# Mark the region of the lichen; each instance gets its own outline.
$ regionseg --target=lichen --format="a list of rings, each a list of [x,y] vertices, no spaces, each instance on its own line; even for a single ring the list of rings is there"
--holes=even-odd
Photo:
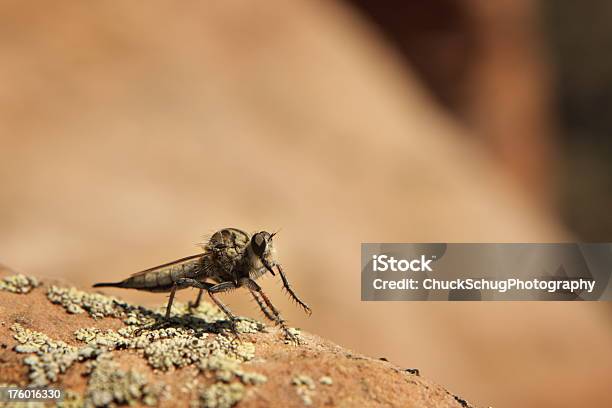
[[[17,353],[34,353],[23,360],[24,364],[28,366],[29,372],[30,385],[37,386],[43,386],[58,380],[58,375],[65,372],[73,363],[79,359],[79,350],[75,347],[68,345],[61,341],[54,341],[44,334],[25,328],[16,322],[10,328],[15,332],[14,337],[19,343],[14,349]]]
[[[53,287],[49,292],[50,300],[62,304],[67,310],[78,308],[89,313],[93,316],[112,316],[122,318],[126,326],[118,330],[102,330],[92,327],[79,329],[75,333],[76,339],[86,343],[89,349],[98,350],[134,349],[140,351],[152,368],[166,370],[195,364],[203,371],[216,371],[219,378],[229,381],[235,374],[240,363],[252,359],[254,355],[254,345],[249,342],[237,340],[223,330],[227,321],[222,311],[206,302],[202,302],[197,309],[190,309],[187,305],[177,302],[173,305],[172,311],[181,317],[174,316],[170,322],[163,322],[157,312],[140,307],[136,307],[101,294],[91,295],[73,288],[68,289]],[[240,333],[254,333],[262,331],[265,326],[254,320],[240,317],[235,328]]]
[[[19,401],[7,402],[4,400],[0,400],[0,407],[5,408],[45,408],[45,403],[41,401]],[[18,385],[14,383],[8,383],[0,382],[0,388],[23,388]]]
[[[323,384],[324,385],[332,385],[333,383],[333,381],[331,377],[329,376],[324,376],[320,378],[319,379],[319,383]]]
[[[212,336],[208,333],[184,327],[172,327],[140,332],[139,328],[135,326],[122,328],[117,331],[111,330],[102,330],[92,327],[80,329],[75,332],[76,339],[85,342],[90,350],[102,349],[106,351],[120,349],[134,349],[140,351],[151,367],[165,371],[172,368],[179,368],[195,364],[203,371],[235,371],[241,362],[251,360],[254,356],[254,345],[249,342],[238,341],[223,334]]]
[[[74,398],[64,400],[63,406],[68,407],[82,406],[86,407],[111,406],[116,403],[122,404],[140,401],[148,405],[156,405],[160,391],[159,387],[149,385],[145,377],[133,370],[126,372],[119,369],[117,364],[112,361],[109,353],[105,353],[103,349],[88,346],[78,347],[71,346],[61,341],[52,340],[45,334],[25,328],[16,322],[10,327],[15,333],[14,338],[20,343],[14,348],[17,353],[33,353],[24,359],[24,363],[29,369],[30,386],[45,386],[59,380],[59,374],[66,372],[75,362],[96,359],[89,362],[88,371],[90,377],[86,394],[84,399]]]
[[[141,330],[160,322],[165,311],[165,306],[161,306],[156,310],[150,310],[140,306],[135,306],[116,298],[97,293],[89,293],[72,287],[68,288],[53,286],[48,288],[47,297],[53,303],[62,305],[70,313],[77,314],[86,312],[95,319],[106,317],[121,318],[127,326],[138,326]],[[225,329],[230,329],[230,325],[225,314],[218,308],[207,302],[201,302],[198,308],[191,308],[187,305],[179,302],[174,302],[171,311],[173,316],[172,325],[195,329],[200,332],[210,332],[217,333]],[[263,331],[265,326],[256,320],[245,318],[239,318],[236,325],[236,330],[240,333],[255,333]]]
[[[243,384],[259,385],[267,382],[267,377],[263,374],[252,372],[244,372],[241,370],[236,370],[235,375],[240,378]]]
[[[306,375],[301,374],[296,376],[292,378],[292,384],[299,387],[299,386],[303,386],[308,389],[310,390],[314,390],[315,388],[315,383],[311,377]]]
[[[0,281],[0,290],[9,291],[7,292],[22,294],[29,293],[33,289],[41,285],[36,278],[27,276],[22,274],[17,274],[10,276],[6,277]]]
[[[60,287],[53,285],[48,288],[47,295],[48,299],[53,303],[62,305],[68,313],[75,314],[79,314],[87,312],[95,319],[106,317],[116,317],[121,318],[126,317],[126,309],[128,304],[113,297],[106,296],[98,293],[90,293],[79,290],[73,287],[69,288]]]
[[[309,376],[302,374],[294,376],[292,380],[292,385],[296,386],[296,392],[301,399],[305,406],[309,406],[313,404],[312,398],[314,395],[314,391],[316,387],[314,380]]]
[[[118,364],[111,359],[109,354],[99,356],[96,360],[88,362],[88,369],[87,374],[89,375],[88,386],[85,395],[84,407],[111,407],[121,404],[127,404],[132,405],[138,402],[151,406],[157,405],[160,398],[164,390],[162,386],[158,384],[153,385],[149,384],[145,376],[133,369],[126,371],[121,369]]]
[[[229,384],[221,383],[217,383],[202,389],[199,393],[199,398],[191,403],[192,408],[202,407],[207,408],[230,408],[232,407],[242,400],[245,394],[245,387],[240,383],[233,383]]]
[[[43,402],[39,401],[15,401],[13,402],[4,402],[0,403],[1,408],[45,408],[49,405]]]
[[[87,313],[94,319],[109,317],[122,319],[125,326],[118,329],[101,329],[94,327],[83,327],[74,332],[75,339],[82,342],[83,346],[72,346],[60,341],[54,341],[44,334],[27,329],[18,324],[12,326],[19,344],[15,349],[19,353],[33,353],[23,360],[29,368],[31,385],[45,385],[59,380],[58,376],[66,371],[76,362],[87,361],[89,380],[85,395],[75,394],[63,402],[65,407],[83,406],[88,407],[135,403],[156,404],[161,394],[160,386],[148,384],[144,375],[134,370],[124,371],[111,359],[112,351],[130,349],[141,355],[152,368],[164,371],[191,366],[196,367],[205,378],[211,378],[216,382],[200,390],[197,404],[206,407],[231,407],[243,397],[247,386],[254,386],[265,383],[267,379],[264,375],[244,369],[242,363],[252,360],[256,354],[254,344],[232,334],[225,314],[212,304],[203,301],[197,309],[175,301],[172,310],[172,317],[168,322],[163,318],[164,306],[151,310],[97,293],[89,293],[73,288],[51,286],[46,293],[50,301],[63,307],[69,313]],[[257,333],[266,329],[262,323],[247,318],[238,318],[236,326],[237,333]]]
[[[284,343],[287,344],[291,344],[295,343],[299,345],[303,343],[303,341],[301,337],[301,334],[300,329],[291,327],[290,326],[287,330],[288,332],[288,336],[284,339]]]
[[[66,390],[64,394],[63,400],[57,402],[57,408],[83,408],[85,404],[84,397],[79,393],[70,390]]]

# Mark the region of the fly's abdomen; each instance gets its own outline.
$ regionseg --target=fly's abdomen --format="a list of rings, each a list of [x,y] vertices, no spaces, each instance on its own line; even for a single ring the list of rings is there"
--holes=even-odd
[[[172,270],[160,270],[150,272],[137,276],[131,277],[122,282],[122,287],[154,291],[158,290],[162,291],[171,287],[173,283]]]
[[[180,278],[196,278],[202,269],[202,255],[197,255],[149,269],[138,273],[120,282],[114,283],[100,283],[93,286],[98,287],[105,286],[126,288],[156,292],[160,292],[169,291]]]

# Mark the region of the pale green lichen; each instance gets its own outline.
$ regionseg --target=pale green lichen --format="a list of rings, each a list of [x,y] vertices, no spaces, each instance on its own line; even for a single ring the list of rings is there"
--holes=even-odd
[[[292,384],[296,386],[302,386],[310,390],[314,390],[315,388],[315,383],[311,377],[306,375],[301,374],[296,376],[292,378]]]
[[[58,408],[83,408],[85,404],[84,396],[79,393],[70,390],[66,390],[64,394],[63,400],[58,402],[57,405]]]
[[[301,334],[300,329],[291,327],[290,327],[286,330],[289,332],[287,337],[284,339],[284,343],[287,344],[298,344],[298,345],[303,343],[301,336]]]
[[[112,361],[109,354],[104,354],[104,350],[98,349],[88,346],[80,348],[68,345],[61,341],[55,341],[42,333],[25,328],[16,322],[10,327],[15,333],[14,338],[20,343],[14,348],[18,353],[33,353],[23,360],[29,368],[30,386],[44,386],[59,380],[59,374],[64,373],[76,362],[97,357],[96,361],[90,362],[88,373],[90,377],[86,394],[82,406],[86,407],[111,406],[116,404],[131,403],[139,401],[149,405],[156,405],[160,392],[159,387],[149,385],[145,377],[133,370],[126,372],[118,368],[117,364]],[[64,406],[81,406],[78,399],[66,402]]]
[[[36,278],[27,276],[22,274],[18,274],[10,276],[6,277],[0,281],[0,290],[7,291],[13,293],[24,294],[41,285]]]
[[[235,370],[235,375],[240,378],[241,382],[245,384],[255,385],[259,385],[267,382],[267,377],[263,374],[252,372],[244,372],[241,370]]]
[[[5,408],[43,408],[47,405],[41,401],[19,401],[7,402],[3,400],[0,400],[0,407]],[[0,387],[3,388],[7,387],[8,388],[23,388],[16,384],[12,383],[6,383],[0,382]]]
[[[89,293],[73,288],[68,288],[52,286],[48,288],[47,297],[53,303],[62,305],[70,313],[76,314],[86,312],[95,319],[106,317],[122,318],[124,323],[129,326],[137,326],[141,329],[159,322],[165,311],[165,306],[161,306],[156,310],[150,310],[140,306],[135,306],[116,298],[97,293]],[[230,328],[226,315],[218,308],[207,302],[201,302],[199,308],[191,308],[187,305],[175,301],[171,310],[173,317],[171,324],[176,327],[192,328],[199,332],[216,333]],[[265,326],[256,320],[245,318],[239,318],[236,325],[236,330],[240,333],[255,333],[263,331]]]
[[[238,378],[244,385],[257,385],[265,383],[267,381],[267,377],[261,374],[252,372],[247,372],[241,369],[241,360],[225,355],[222,353],[216,353],[207,358],[201,360],[198,365],[201,372],[213,372],[217,380],[224,382],[229,382],[236,378]]]
[[[128,304],[113,297],[106,296],[98,293],[90,293],[79,290],[73,287],[69,288],[60,287],[53,285],[48,288],[47,295],[48,299],[53,303],[62,305],[69,313],[76,314],[87,312],[95,319],[106,317],[126,317],[126,309]]]
[[[30,370],[31,383],[41,385],[57,381],[59,374],[63,373],[75,362],[89,360],[90,371],[87,392],[82,396],[76,394],[70,399],[65,400],[64,406],[102,406],[138,402],[154,405],[160,394],[159,390],[147,384],[145,377],[133,370],[123,372],[110,358],[110,352],[115,350],[132,349],[141,355],[152,368],[164,371],[194,365],[210,379],[210,374],[218,382],[201,390],[197,403],[206,407],[231,407],[242,398],[246,385],[258,385],[268,381],[264,375],[244,370],[242,364],[255,356],[255,344],[235,338],[231,333],[229,323],[224,313],[212,304],[203,301],[198,308],[191,308],[176,301],[172,308],[172,317],[168,322],[163,319],[164,305],[155,311],[132,305],[115,298],[96,293],[87,293],[74,288],[51,286],[47,292],[48,299],[53,303],[62,305],[68,313],[87,313],[95,319],[107,317],[120,318],[126,326],[116,330],[87,327],[74,331],[75,338],[85,344],[81,347],[71,346],[59,341],[53,341],[44,334],[25,329],[17,324],[12,327],[20,344],[15,348],[18,352],[34,354],[23,360]],[[256,333],[264,331],[265,326],[259,322],[246,318],[239,318],[235,327],[238,333]]]
[[[142,402],[146,405],[153,406],[157,405],[161,396],[163,391],[163,387],[159,385],[150,385],[145,376],[132,369],[127,371],[123,370],[107,355],[102,355],[96,360],[88,363],[88,372],[89,376],[88,385],[85,396],[84,407],[112,407],[125,404],[133,405],[138,402]]]
[[[254,345],[249,342],[240,341],[221,332],[224,324],[228,323],[222,311],[206,302],[202,302],[198,308],[192,309],[185,305],[175,301],[171,312],[181,315],[165,323],[160,320],[160,314],[140,307],[135,307],[123,302],[98,294],[94,296],[81,291],[54,287],[49,293],[52,300],[63,305],[68,309],[73,305],[95,316],[108,316],[121,317],[127,326],[118,330],[101,330],[93,327],[80,329],[75,332],[75,337],[93,349],[113,350],[118,349],[138,349],[153,368],[164,370],[196,364],[202,371],[219,371],[219,376],[226,379],[230,378],[226,371],[234,372],[240,363],[252,359],[254,355]],[[253,333],[260,332],[265,328],[261,323],[251,319],[239,318],[236,328],[239,333]]]
[[[105,349],[88,345],[80,348],[68,345],[61,341],[55,341],[42,333],[25,328],[16,322],[10,328],[15,332],[14,337],[19,343],[14,350],[19,353],[33,353],[24,359],[24,363],[29,369],[30,386],[44,386],[59,380],[59,374],[64,373],[76,362],[97,357],[96,361],[90,363],[88,372],[90,377],[85,398],[64,399],[63,406],[68,407],[82,406],[87,407],[108,406],[139,401],[147,405],[156,405],[161,391],[161,386],[149,384],[144,376],[134,370],[124,371],[119,369],[116,363],[112,362],[108,353],[104,354]],[[86,330],[78,330],[78,336],[93,336]]]
[[[296,392],[301,399],[305,406],[309,406],[313,404],[312,398],[314,395],[314,391],[316,387],[314,380],[309,376],[302,374],[294,376],[292,380],[292,384],[296,387]]]
[[[333,381],[331,377],[327,376],[324,376],[319,379],[319,383],[320,383],[324,385],[332,385],[333,383]]]
[[[112,350],[119,349],[132,349],[139,350],[153,368],[165,370],[172,368],[179,368],[195,364],[203,371],[221,371],[230,366],[234,372],[241,362],[251,360],[254,356],[254,344],[247,342],[237,341],[224,335],[211,336],[207,333],[179,326],[139,332],[137,327],[128,327],[117,330],[102,330],[95,328],[85,328],[75,331],[75,337],[79,340],[85,342],[89,348],[94,349]]]
[[[192,401],[191,406],[194,408],[200,407],[207,408],[230,408],[232,407],[242,400],[245,394],[245,387],[240,383],[233,383],[229,384],[217,383],[203,389],[200,391],[198,400]]]
[[[24,364],[28,366],[29,372],[30,385],[39,386],[43,386],[58,380],[58,375],[65,372],[73,363],[79,359],[79,352],[77,348],[69,345],[61,341],[54,341],[44,334],[25,328],[16,322],[10,328],[15,332],[14,337],[19,343],[14,349],[17,353],[34,353],[24,359]]]
[[[15,401],[11,402],[0,402],[0,407],[5,408],[44,408],[48,406],[49,405],[44,402],[40,401]]]
[[[49,406],[48,403],[47,403],[40,401],[14,401],[12,402],[0,402],[0,407],[5,408],[45,408]]]

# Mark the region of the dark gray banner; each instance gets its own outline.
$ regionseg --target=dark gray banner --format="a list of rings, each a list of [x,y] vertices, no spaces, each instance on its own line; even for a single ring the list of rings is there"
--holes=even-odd
[[[539,244],[516,243],[508,244],[486,243],[440,243],[418,244],[394,243],[363,243],[361,250],[362,281],[361,290],[361,299],[367,301],[398,301],[433,300],[439,301],[488,300],[584,300],[588,301],[603,300],[612,300],[612,243],[569,243]]]

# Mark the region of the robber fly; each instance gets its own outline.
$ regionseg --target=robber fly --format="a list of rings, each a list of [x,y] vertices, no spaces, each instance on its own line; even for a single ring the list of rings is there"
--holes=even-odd
[[[266,317],[282,328],[286,336],[293,338],[279,312],[255,280],[268,272],[275,276],[274,267],[278,271],[284,287],[292,299],[310,315],[312,310],[295,294],[286,277],[281,266],[275,259],[275,252],[273,244],[274,234],[263,231],[251,235],[239,229],[233,228],[225,228],[214,233],[208,242],[203,245],[203,253],[187,257],[139,272],[122,281],[113,283],[95,283],[93,287],[112,287],[127,288],[155,292],[170,292],[165,317],[169,319],[176,290],[192,287],[200,289],[193,307],[198,307],[204,290],[216,304],[230,320],[235,333],[236,316],[215,295],[229,291],[242,287],[248,289]]]

